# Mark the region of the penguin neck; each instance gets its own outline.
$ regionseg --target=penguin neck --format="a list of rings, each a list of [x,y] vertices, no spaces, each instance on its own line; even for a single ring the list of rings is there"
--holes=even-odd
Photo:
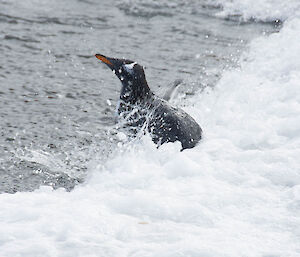
[[[136,104],[140,104],[144,102],[149,100],[153,95],[146,81],[143,81],[143,84],[136,82],[129,81],[125,83],[122,83],[122,88],[120,96],[120,100],[125,103],[128,104],[132,105]]]

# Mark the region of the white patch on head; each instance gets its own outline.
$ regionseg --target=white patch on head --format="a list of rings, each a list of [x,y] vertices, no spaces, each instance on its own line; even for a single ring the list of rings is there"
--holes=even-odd
[[[133,72],[133,70],[134,66],[138,63],[134,62],[129,64],[124,64],[123,66],[127,72],[129,72],[131,75]]]

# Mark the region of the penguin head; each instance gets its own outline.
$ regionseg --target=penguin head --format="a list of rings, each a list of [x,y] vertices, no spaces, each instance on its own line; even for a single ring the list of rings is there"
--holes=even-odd
[[[152,94],[146,80],[144,70],[142,66],[135,62],[130,60],[124,59],[111,58],[100,54],[96,54],[95,56],[109,67],[120,80],[122,84],[122,87],[120,95],[120,99],[126,102],[135,103],[139,101],[143,101],[146,98]]]

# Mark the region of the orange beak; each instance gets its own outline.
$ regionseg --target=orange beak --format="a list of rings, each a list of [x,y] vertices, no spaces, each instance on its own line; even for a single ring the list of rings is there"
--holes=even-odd
[[[95,54],[95,57],[102,61],[103,62],[109,65],[113,65],[106,57],[100,54]]]

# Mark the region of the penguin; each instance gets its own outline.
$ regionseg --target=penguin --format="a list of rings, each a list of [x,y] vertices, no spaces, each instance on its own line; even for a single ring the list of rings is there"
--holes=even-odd
[[[122,85],[120,95],[119,103],[117,109],[117,113],[124,123],[129,128],[131,132],[136,134],[140,131],[148,131],[151,136],[153,141],[158,147],[165,143],[179,141],[181,142],[182,150],[192,148],[199,142],[202,137],[202,130],[198,123],[193,118],[180,108],[176,108],[172,106],[165,100],[155,95],[150,89],[147,83],[143,67],[136,62],[130,60],[113,58],[107,57],[101,54],[97,54],[94,56],[107,65],[120,80]]]

